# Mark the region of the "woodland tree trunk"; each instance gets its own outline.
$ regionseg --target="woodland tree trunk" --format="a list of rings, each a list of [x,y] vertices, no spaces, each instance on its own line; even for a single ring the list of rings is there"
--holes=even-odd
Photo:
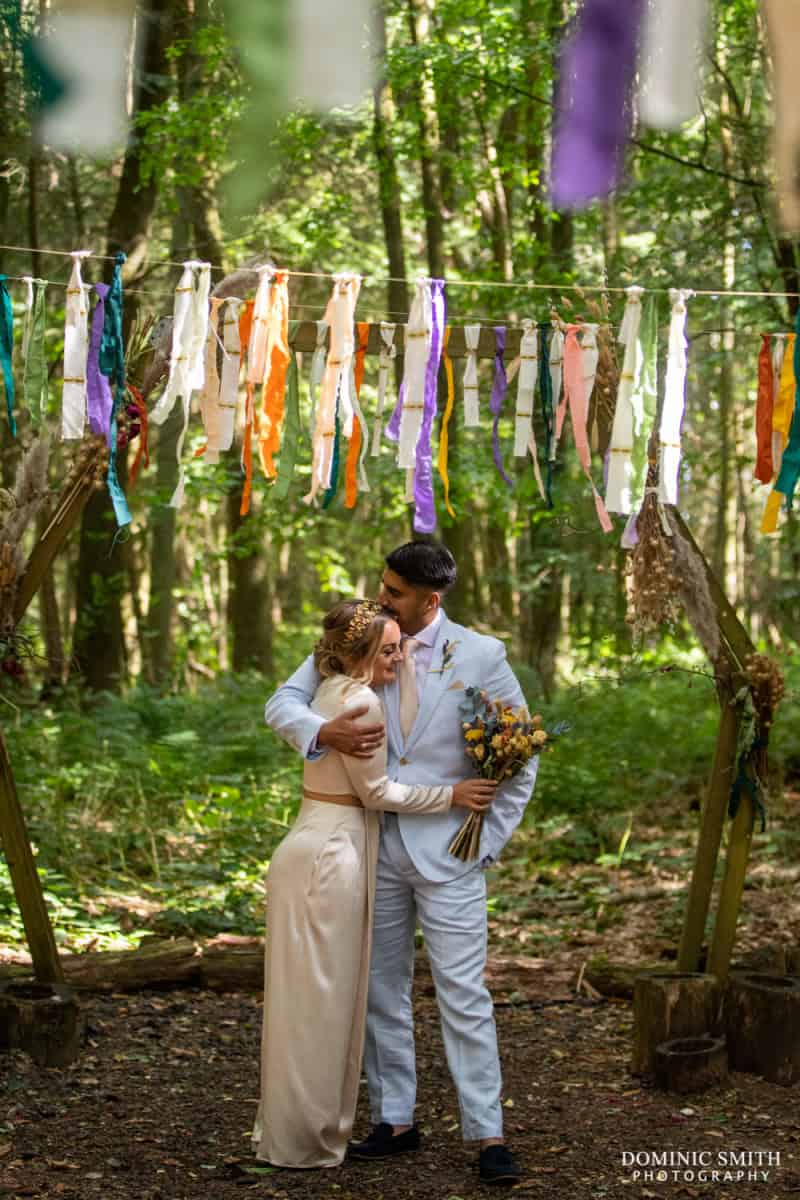
[[[408,19],[412,45],[420,52],[418,79],[416,87],[417,116],[419,129],[423,208],[425,220],[429,271],[432,277],[441,278],[444,274],[444,230],[438,162],[440,143],[435,90],[430,63],[423,56],[429,36],[435,0],[408,0]]]
[[[259,529],[256,508],[258,502],[255,493],[252,497],[250,515],[245,518],[240,515],[241,485],[231,489],[227,497],[227,554],[229,577],[228,617],[231,634],[233,671],[257,669],[271,676],[274,667],[273,658],[272,598],[266,555]]]
[[[374,92],[373,119],[373,145],[376,159],[381,210],[390,280],[387,285],[388,311],[392,322],[401,322],[408,310],[408,294],[405,282],[406,270],[404,247],[400,185],[392,139],[392,128],[395,112],[393,99],[385,68],[386,34],[385,5],[378,5],[375,13],[376,51],[379,73]],[[402,376],[402,358],[398,355],[395,360],[396,383],[399,389]]]

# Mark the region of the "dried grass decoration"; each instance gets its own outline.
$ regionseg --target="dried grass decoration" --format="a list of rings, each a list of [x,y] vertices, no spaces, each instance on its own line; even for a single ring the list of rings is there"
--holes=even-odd
[[[664,508],[658,497],[657,470],[651,462],[643,502],[636,521],[637,540],[630,558],[630,607],[627,619],[632,625],[635,640],[640,640],[648,633],[663,625],[672,625],[677,621],[680,611],[681,580],[677,570],[671,530]]]
[[[531,759],[570,728],[565,721],[545,730],[541,715],[529,716],[526,708],[514,709],[497,700],[492,701],[486,692],[474,687],[466,688],[461,710],[464,715],[462,726],[466,752],[481,778],[502,782],[516,776]],[[448,848],[448,852],[464,862],[477,859],[484,814],[471,811]]]

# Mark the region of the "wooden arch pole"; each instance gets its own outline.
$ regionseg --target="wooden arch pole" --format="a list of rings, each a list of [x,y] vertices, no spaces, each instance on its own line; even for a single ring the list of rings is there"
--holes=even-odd
[[[35,978],[42,983],[61,983],[64,977],[21,805],[18,797],[10,759],[0,730],[0,835],[31,955]],[[94,486],[104,449],[102,443],[95,449],[89,448],[88,453],[67,483],[51,519],[38,540],[30,556],[15,599],[13,621],[15,627],[19,624],[50,566],[75,526]]]

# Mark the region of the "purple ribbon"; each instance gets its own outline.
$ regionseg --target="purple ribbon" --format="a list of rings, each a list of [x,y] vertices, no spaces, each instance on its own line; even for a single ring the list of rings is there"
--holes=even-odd
[[[403,408],[405,403],[407,388],[405,379],[403,379],[399,390],[398,397],[393,411],[389,421],[384,430],[384,434],[387,439],[393,442],[398,442]]]
[[[631,124],[630,92],[636,68],[638,35],[643,13],[643,0],[586,0],[572,35],[565,42],[562,50],[552,162],[552,201],[555,208],[583,207],[595,198],[607,195],[620,183],[625,147]]]
[[[414,487],[415,514],[414,519],[414,530],[419,533],[433,533],[436,527],[436,516],[433,487],[431,438],[434,419],[437,411],[437,383],[442,351],[443,333],[446,316],[446,307],[444,293],[444,279],[431,279],[432,316],[431,343],[426,367],[423,417],[417,442]]]
[[[107,284],[98,283],[93,286],[98,297],[93,313],[87,365],[87,400],[89,425],[92,433],[105,437],[110,449],[111,446],[111,416],[113,405],[113,400],[108,377],[101,372],[99,364],[99,356],[105,317],[105,302],[110,288]]]
[[[495,357],[495,370],[493,386],[490,402],[490,410],[494,417],[492,439],[493,437],[493,457],[499,473],[509,487],[513,487],[513,481],[507,474],[504,469],[499,439],[499,421],[507,390],[507,377],[503,359],[506,345],[506,328],[498,325],[495,329],[496,350]]]

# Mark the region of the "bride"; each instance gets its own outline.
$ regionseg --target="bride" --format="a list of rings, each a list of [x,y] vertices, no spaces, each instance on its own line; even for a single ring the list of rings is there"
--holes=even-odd
[[[332,1167],[342,1163],[354,1120],[363,1051],[380,810],[439,813],[455,806],[483,812],[494,797],[495,783],[474,778],[451,786],[402,785],[387,778],[385,741],[371,758],[351,758],[333,750],[304,765],[303,799],[298,818],[272,858],[267,879],[267,924],[261,1067],[261,1095],[253,1136],[256,1157],[277,1166],[300,1168]],[[382,704],[372,689],[393,682],[401,654],[399,625],[376,601],[343,601],[327,614],[313,658],[321,679],[311,708],[329,721],[348,709],[369,705],[364,725],[383,722]]]

